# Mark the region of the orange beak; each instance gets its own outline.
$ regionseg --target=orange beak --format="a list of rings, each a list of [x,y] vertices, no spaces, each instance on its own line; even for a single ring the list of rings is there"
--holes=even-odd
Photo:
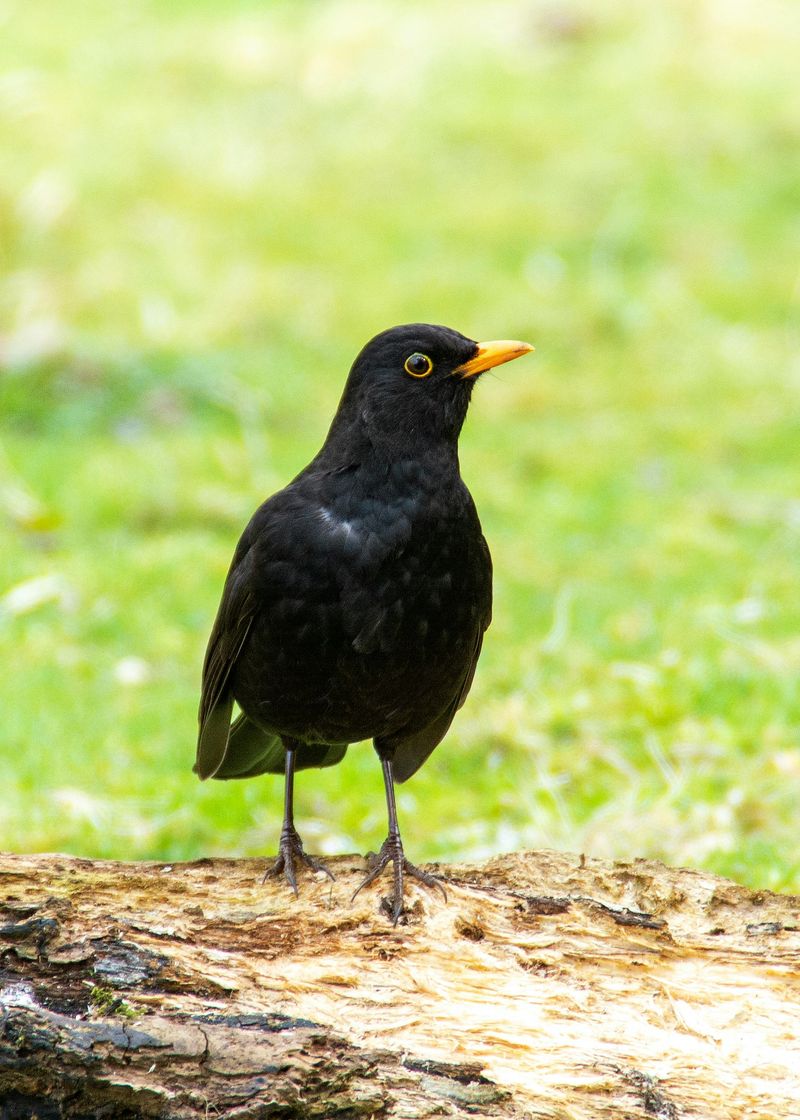
[[[453,370],[453,374],[462,378],[470,378],[496,366],[515,359],[534,350],[533,346],[525,342],[512,340],[495,340],[478,344],[478,350],[474,357]]]

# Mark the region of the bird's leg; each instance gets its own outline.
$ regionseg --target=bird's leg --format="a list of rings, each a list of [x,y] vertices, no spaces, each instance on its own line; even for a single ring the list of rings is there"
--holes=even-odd
[[[300,837],[294,826],[293,815],[293,793],[296,756],[296,745],[290,746],[285,743],[286,756],[285,767],[284,813],[278,855],[274,865],[265,874],[265,879],[269,876],[277,876],[283,873],[296,897],[298,893],[295,866],[296,861],[303,863],[314,871],[321,871],[334,881],[335,877],[321,860],[308,855],[305,851]]]
[[[417,880],[430,887],[439,887],[446,901],[447,895],[439,877],[423,871],[408,861],[405,857],[398,823],[394,787],[392,758],[388,757],[381,757],[388,813],[388,834],[377,856],[372,857],[370,871],[354,893],[352,899],[365,887],[372,883],[391,861],[393,865],[394,894],[391,902],[392,908],[391,913],[393,925],[396,925],[403,911],[404,876],[408,876]]]

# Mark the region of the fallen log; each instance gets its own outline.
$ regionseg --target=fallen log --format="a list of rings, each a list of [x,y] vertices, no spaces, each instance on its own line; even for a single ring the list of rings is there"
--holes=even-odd
[[[641,860],[614,864],[547,851],[503,856],[480,866],[447,866],[448,898],[409,883],[407,914],[394,929],[381,906],[382,882],[349,899],[365,868],[356,856],[330,860],[337,881],[305,876],[296,901],[281,881],[262,881],[264,861],[211,859],[182,864],[100,862],[58,855],[0,855],[0,1117],[208,1117],[464,1117],[645,1120],[777,1120],[800,1116],[800,899],[747,889],[710,875]]]

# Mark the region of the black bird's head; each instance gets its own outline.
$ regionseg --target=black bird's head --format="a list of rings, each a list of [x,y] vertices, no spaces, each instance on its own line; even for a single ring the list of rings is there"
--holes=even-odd
[[[394,447],[406,454],[416,446],[455,445],[465,418],[473,386],[480,373],[533,350],[528,343],[507,340],[478,343],[447,327],[419,323],[395,327],[381,332],[365,345],[352,366],[329,438],[337,442],[345,437],[357,441],[361,437],[391,454]]]

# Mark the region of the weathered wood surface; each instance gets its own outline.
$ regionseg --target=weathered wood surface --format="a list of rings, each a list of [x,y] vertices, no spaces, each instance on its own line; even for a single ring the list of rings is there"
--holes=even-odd
[[[280,881],[262,883],[263,861],[210,860],[178,865],[99,862],[60,856],[0,856],[0,1116],[81,1117],[399,1117],[465,1116],[637,1120],[777,1120],[800,1117],[800,899],[749,890],[705,874],[644,862],[613,864],[545,851],[498,858],[482,866],[449,866],[448,901],[411,883],[407,920],[394,929],[379,908],[384,882],[349,901],[364,864],[355,856],[331,860],[336,883],[304,876],[298,902]]]

